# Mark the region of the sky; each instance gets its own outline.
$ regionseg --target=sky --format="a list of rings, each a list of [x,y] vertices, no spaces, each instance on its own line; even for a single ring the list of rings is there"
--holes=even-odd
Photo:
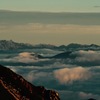
[[[47,13],[43,15],[41,14],[36,14],[31,12],[30,14],[28,13],[18,13],[18,14],[13,12],[9,14],[0,13],[0,39],[11,40],[13,40],[17,42],[22,42],[34,44],[38,44],[42,43],[58,45],[73,43],[90,44],[100,44],[99,39],[100,41],[100,14],[95,14],[95,13],[92,15],[88,13],[91,12],[100,12],[100,0],[0,0],[0,10],[7,10],[20,11],[47,12],[87,12],[88,14],[70,14],[58,13],[60,14],[51,13],[53,14]]]
[[[100,12],[100,0],[0,0],[0,9],[8,10],[23,11],[35,11],[50,12]]]
[[[16,23],[11,24],[13,23],[1,24],[0,27],[0,39],[3,40],[12,40],[18,42],[26,43],[37,44],[44,44],[61,45],[67,45],[71,43],[88,44],[96,44],[100,45],[100,25],[78,25],[76,24],[72,25],[65,23],[67,24],[60,24],[62,23],[56,24],[52,23],[54,24],[46,23],[47,24],[41,23],[36,23],[32,22],[34,23],[27,22],[29,23],[19,24],[21,23],[14,24]],[[18,19],[17,20],[18,22]]]

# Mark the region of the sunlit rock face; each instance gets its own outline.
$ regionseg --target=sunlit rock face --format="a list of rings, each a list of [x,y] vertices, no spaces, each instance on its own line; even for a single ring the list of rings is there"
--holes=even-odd
[[[0,65],[0,100],[60,100],[58,93],[52,90],[47,90],[42,86],[35,86],[28,82],[22,77],[19,75],[18,75],[9,69]]]

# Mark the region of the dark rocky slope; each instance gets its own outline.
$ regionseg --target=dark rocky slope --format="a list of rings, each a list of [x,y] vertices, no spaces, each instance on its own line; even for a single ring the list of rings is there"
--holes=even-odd
[[[0,65],[0,100],[60,100],[58,93],[52,90],[47,90],[43,87],[41,86],[35,86],[25,80],[22,76],[18,75],[12,71],[8,68],[4,67],[5,66]]]

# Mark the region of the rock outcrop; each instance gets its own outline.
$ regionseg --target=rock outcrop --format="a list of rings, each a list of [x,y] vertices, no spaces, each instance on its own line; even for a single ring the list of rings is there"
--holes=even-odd
[[[15,73],[8,68],[4,67],[5,66],[0,65],[0,100],[60,100],[58,93],[52,90],[48,90],[46,89],[42,86],[35,86],[28,82],[21,76]]]

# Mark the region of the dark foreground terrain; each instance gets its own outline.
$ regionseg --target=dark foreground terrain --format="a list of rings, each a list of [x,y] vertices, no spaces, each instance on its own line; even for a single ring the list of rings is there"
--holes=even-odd
[[[58,93],[52,90],[46,90],[44,87],[40,86],[35,86],[28,82],[22,77],[19,75],[18,75],[12,71],[8,68],[4,67],[1,65],[0,66],[0,100],[60,100]]]

